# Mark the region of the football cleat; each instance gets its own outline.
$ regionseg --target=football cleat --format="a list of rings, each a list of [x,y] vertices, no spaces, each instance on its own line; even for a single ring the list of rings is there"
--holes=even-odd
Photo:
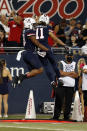
[[[15,88],[17,86],[18,82],[18,76],[15,76],[12,83],[13,88]]]
[[[24,74],[20,74],[18,78],[18,84],[21,84],[24,79],[25,79],[25,75]]]
[[[14,79],[12,83],[12,85],[15,89],[16,86],[21,84],[23,80],[27,78],[27,75],[25,74],[21,74],[18,76],[14,77]]]

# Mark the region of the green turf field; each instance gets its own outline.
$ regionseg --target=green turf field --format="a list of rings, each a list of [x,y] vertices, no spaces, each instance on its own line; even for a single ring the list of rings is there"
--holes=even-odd
[[[71,123],[73,124],[67,123],[0,123],[0,131],[87,131],[87,124],[85,123]]]
[[[25,119],[25,115],[23,114],[18,114],[10,115],[9,113],[8,118],[5,118],[8,119]],[[36,117],[38,119],[48,119],[52,118],[52,114],[37,114]],[[0,118],[3,119],[5,119],[4,117]]]
[[[5,122],[0,122],[0,131],[87,131],[87,124],[86,122],[82,122],[66,123],[60,123],[62,122],[58,123],[54,123],[56,122],[50,123],[39,123],[23,122],[9,122],[11,123]],[[37,114],[37,119],[49,119],[53,116],[51,115],[49,115],[39,114],[38,116]],[[24,119],[24,115],[9,115],[8,119]],[[3,117],[2,119],[4,119]]]

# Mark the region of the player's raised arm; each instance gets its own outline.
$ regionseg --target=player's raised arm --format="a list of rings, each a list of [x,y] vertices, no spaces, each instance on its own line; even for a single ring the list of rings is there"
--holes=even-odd
[[[65,47],[67,45],[64,43],[59,39],[51,32],[49,32],[50,37],[59,44]]]

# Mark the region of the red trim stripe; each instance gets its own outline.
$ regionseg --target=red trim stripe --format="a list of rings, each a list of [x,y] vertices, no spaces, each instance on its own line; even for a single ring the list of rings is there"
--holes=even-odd
[[[29,119],[31,120],[0,120],[0,122],[24,122],[37,123],[72,123],[74,122],[68,121],[63,121],[51,120],[35,120]]]

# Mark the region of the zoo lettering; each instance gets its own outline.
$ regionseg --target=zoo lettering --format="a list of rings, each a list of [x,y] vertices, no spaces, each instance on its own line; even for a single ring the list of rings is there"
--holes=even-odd
[[[86,0],[60,0],[62,1],[56,0],[21,0],[15,1],[15,4],[13,4],[13,0],[10,0],[11,2],[11,4],[9,4],[9,0],[5,0],[1,0],[0,5],[0,11],[5,10],[3,11],[7,10],[8,14],[11,10],[8,9],[10,8],[16,10],[17,12],[22,14],[25,17],[32,17],[34,13],[35,14],[38,16],[40,16],[41,12],[41,8],[43,12],[43,8],[46,8],[43,6],[45,3],[47,10],[45,13],[50,17],[52,17],[56,14],[57,14],[62,18],[69,19],[73,17],[75,18],[80,16],[82,13],[84,9],[85,1]],[[76,5],[73,10],[74,11],[68,12],[70,11],[66,11],[67,5],[68,7],[70,3],[71,5],[73,1]],[[45,2],[50,2],[51,4],[50,8],[47,3]],[[21,5],[18,9],[14,6],[18,6],[17,5]],[[31,9],[32,6],[32,11],[28,11],[27,13],[27,10]],[[25,3],[23,4],[20,3]],[[69,6],[68,8],[70,9]],[[16,3],[17,1],[17,4]]]
[[[58,14],[61,18],[64,18],[69,19],[73,17],[77,17],[81,15],[80,14],[83,12],[84,8],[84,0],[61,0],[60,2],[57,0],[50,0],[51,4],[51,6],[47,12],[45,12],[49,17],[53,17],[57,12]],[[37,15],[38,16],[40,16],[40,12],[41,14],[40,10],[42,6],[45,2],[50,1],[48,0],[37,0],[35,3],[35,0],[30,0],[24,4],[18,11],[18,12],[23,14],[25,18],[26,17],[32,17],[33,15],[33,13]],[[67,10],[65,10],[69,3],[70,5],[70,3],[74,1],[76,3],[76,7],[72,12],[68,13],[65,11]],[[26,10],[30,8],[28,7],[30,7],[33,6],[33,11],[29,13],[28,11],[26,14]]]

